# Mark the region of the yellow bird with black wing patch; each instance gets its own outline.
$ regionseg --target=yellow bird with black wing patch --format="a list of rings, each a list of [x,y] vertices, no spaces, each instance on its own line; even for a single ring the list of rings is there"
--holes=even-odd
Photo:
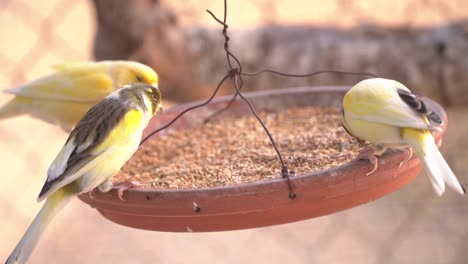
[[[343,100],[342,123],[347,132],[358,139],[369,141],[375,145],[374,154],[381,155],[389,148],[404,148],[411,147],[422,162],[436,193],[440,196],[445,190],[445,184],[460,194],[464,194],[465,190],[456,177],[439,151],[432,134],[433,131],[441,131],[442,119],[428,107],[425,103],[402,84],[396,81],[382,78],[375,78],[361,81],[350,89],[345,95]],[[374,169],[369,174],[377,169],[377,160],[373,154],[369,158],[374,165]]]
[[[38,197],[39,202],[46,199],[45,203],[6,262],[7,264],[16,263],[25,263],[31,254],[44,229],[61,208],[80,193],[87,192],[97,187],[104,192],[108,191],[112,186],[111,179],[134,153],[137,149],[141,140],[143,130],[154,115],[162,109],[161,95],[158,87],[136,83],[127,85],[112,93],[88,111],[73,130],[62,149],[49,168],[47,179]]]

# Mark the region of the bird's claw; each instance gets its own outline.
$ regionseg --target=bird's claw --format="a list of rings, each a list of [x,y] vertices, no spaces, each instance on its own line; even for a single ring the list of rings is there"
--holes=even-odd
[[[399,167],[403,167],[401,166],[403,165],[411,159],[413,155],[413,150],[410,146],[409,150],[409,154],[407,158],[401,162],[400,161]],[[405,151],[406,153],[406,150]]]
[[[88,193],[89,198],[94,199],[94,193],[95,189],[93,189],[95,188],[91,189]]]
[[[123,181],[125,182],[121,182],[113,184],[114,187],[117,187],[117,194],[120,200],[122,201],[126,201],[123,197],[123,193],[124,191],[129,189],[141,187],[141,184],[135,181]]]
[[[375,154],[373,149],[371,147],[360,152],[357,158],[358,159],[367,159],[373,166],[372,170],[366,173],[366,176],[370,176],[372,174],[377,170],[378,166],[378,159]]]

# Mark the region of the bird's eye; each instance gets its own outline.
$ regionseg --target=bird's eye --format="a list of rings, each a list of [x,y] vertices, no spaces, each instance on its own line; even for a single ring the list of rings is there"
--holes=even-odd
[[[143,78],[140,76],[136,76],[137,81],[139,82],[143,82]]]
[[[159,98],[159,96],[157,94],[153,93],[152,96],[154,100],[158,100]]]

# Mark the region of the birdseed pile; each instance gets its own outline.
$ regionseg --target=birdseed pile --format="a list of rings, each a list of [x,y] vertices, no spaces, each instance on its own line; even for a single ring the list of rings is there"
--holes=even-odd
[[[200,126],[183,130],[170,130],[162,137],[154,137],[145,143],[114,178],[115,182],[130,180],[136,181],[147,187],[156,188],[168,188],[175,189],[225,186],[280,178],[280,162],[265,132],[254,116],[250,115],[235,119],[214,120]],[[331,168],[348,162],[355,158],[361,149],[365,147],[356,142],[345,132],[340,123],[339,108],[304,107],[293,108],[276,113],[260,113],[261,118],[265,121],[277,144],[289,169],[295,171],[296,175]]]

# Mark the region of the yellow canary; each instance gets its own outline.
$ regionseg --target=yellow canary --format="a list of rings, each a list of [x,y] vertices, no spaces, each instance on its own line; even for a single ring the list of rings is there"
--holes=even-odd
[[[342,123],[348,133],[359,139],[369,141],[375,145],[374,154],[380,156],[389,148],[405,148],[409,146],[413,149],[422,162],[437,195],[442,195],[445,190],[445,183],[459,194],[464,194],[465,190],[458,180],[437,148],[432,132],[441,130],[442,121],[440,117],[428,107],[425,103],[402,84],[396,81],[382,78],[375,78],[361,81],[349,90],[345,95],[343,101]]]
[[[162,109],[161,95],[159,89],[155,86],[135,83],[127,85],[109,95],[103,100],[89,110],[74,128],[62,149],[48,169],[48,177],[38,197],[38,201],[46,200],[42,208],[35,218],[18,244],[7,260],[5,264],[18,263],[25,263],[31,254],[43,231],[55,215],[73,198],[81,193],[90,191],[97,186],[104,193],[112,188],[111,179],[138,148],[142,135],[143,130],[154,115]]]
[[[0,119],[2,119],[24,114],[28,114],[49,123],[58,125],[65,131],[70,131],[89,109],[115,90],[124,85],[132,83],[142,83],[153,85],[158,83],[158,75],[149,67],[140,63],[129,61],[102,61],[98,62],[92,62],[72,63],[56,65],[55,68],[56,72],[15,88],[4,91],[7,93],[14,94],[15,98],[0,108]]]

